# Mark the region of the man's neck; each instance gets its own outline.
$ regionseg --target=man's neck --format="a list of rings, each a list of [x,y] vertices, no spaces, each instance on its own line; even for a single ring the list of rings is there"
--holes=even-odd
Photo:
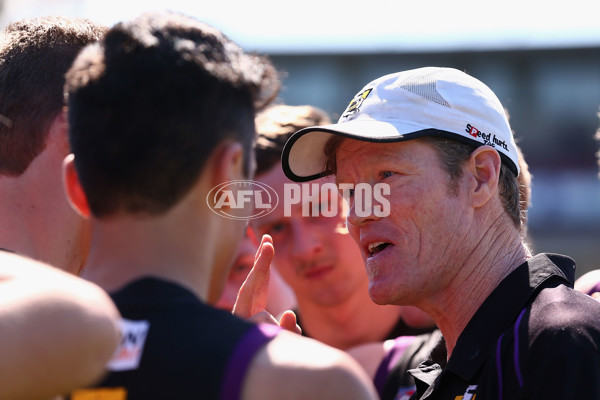
[[[485,300],[498,285],[507,276],[530,257],[529,251],[524,245],[519,234],[498,235],[493,241],[482,240],[476,250],[472,252],[466,263],[461,267],[460,272],[453,281],[453,285],[450,289],[436,297],[429,305],[423,308],[431,315],[442,332],[445,339],[449,358],[459,337],[470,320]]]
[[[114,218],[100,221],[96,220],[92,223],[92,240],[90,254],[82,275],[85,279],[91,280],[109,292],[115,291],[128,283],[146,276],[151,276],[175,282],[189,289],[200,298],[206,301],[210,284],[212,261],[212,254],[206,247],[212,245],[203,236],[202,229],[194,229],[193,217],[184,222],[169,215],[165,216],[136,218],[132,217]]]
[[[0,247],[7,249],[28,257],[45,262],[62,269],[68,269],[63,257],[59,256],[61,248],[62,226],[51,225],[50,217],[52,214],[40,197],[33,196],[30,191],[23,189],[17,178],[10,178],[2,177],[5,181],[0,184],[0,198],[2,198],[2,207],[0,211]]]

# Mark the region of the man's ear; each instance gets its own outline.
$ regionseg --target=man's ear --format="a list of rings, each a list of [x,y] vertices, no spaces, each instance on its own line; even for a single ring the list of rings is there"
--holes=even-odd
[[[62,150],[63,150],[66,155],[69,151],[68,125],[65,112],[61,112],[57,113],[50,124],[48,130],[48,137],[46,143],[49,145],[56,146]]]
[[[242,144],[238,142],[233,142],[227,141],[221,145],[214,160],[215,164],[215,184],[217,184],[234,180],[242,180],[247,179],[245,172],[245,165],[246,161],[244,155],[244,150]]]
[[[474,179],[475,184],[473,185],[471,193],[474,207],[481,207],[491,198],[497,193],[498,187],[501,164],[501,159],[499,154],[495,149],[490,146],[485,145],[477,148],[471,154],[468,165],[468,169],[471,173]]]
[[[62,170],[63,184],[67,198],[72,208],[84,218],[89,218],[90,214],[90,210],[87,198],[80,183],[77,172],[75,168],[74,159],[75,159],[73,154],[68,154],[63,161]]]

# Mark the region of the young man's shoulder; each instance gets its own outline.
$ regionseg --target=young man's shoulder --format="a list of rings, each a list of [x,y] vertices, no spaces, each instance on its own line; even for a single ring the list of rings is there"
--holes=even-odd
[[[323,344],[315,340],[285,331],[282,331],[259,351],[251,364],[243,394],[243,400],[271,398],[302,399],[376,399],[377,396],[371,380],[357,362],[346,353],[342,351]]]
[[[121,343],[108,365],[109,374],[93,390],[112,388],[122,388],[128,392],[127,399],[172,398],[220,398],[236,398],[242,386],[250,364],[258,352],[282,330],[277,326],[251,323],[204,303],[191,292],[178,284],[154,278],[145,278],[131,283],[111,295],[123,317],[121,324]]]
[[[251,323],[203,303],[184,288],[174,283],[148,278],[131,283],[112,296],[119,309],[130,325],[132,342],[138,345],[143,342],[143,357],[139,371],[153,377],[158,369],[164,370],[166,360],[176,358],[177,364],[169,370],[178,371],[176,375],[193,365],[196,370],[206,366],[205,375],[214,374],[213,381],[234,376],[245,376],[242,391],[244,400],[272,398],[301,399],[376,399],[376,393],[366,372],[345,352],[325,345],[315,340],[282,330],[275,326]],[[201,350],[204,363],[199,363],[198,353],[192,349]],[[249,363],[243,369],[231,366]],[[208,360],[210,354],[216,355],[213,360]]]
[[[115,292],[111,293],[111,297],[125,320],[136,321],[146,321],[156,336],[160,334],[164,341],[170,336],[175,336],[180,340],[189,340],[193,342],[213,339],[222,342],[227,342],[229,338],[234,341],[256,326],[235,316],[230,313],[208,305],[198,298],[193,292],[177,283],[162,279],[151,277],[146,277],[132,282]]]

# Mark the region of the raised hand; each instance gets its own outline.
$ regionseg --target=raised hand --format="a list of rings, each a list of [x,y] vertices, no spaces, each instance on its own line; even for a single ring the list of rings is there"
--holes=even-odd
[[[254,322],[264,322],[276,324],[287,330],[297,333],[301,333],[301,329],[296,322],[296,317],[293,311],[289,310],[283,313],[278,322],[266,309],[270,271],[270,265],[274,256],[274,248],[272,238],[268,235],[263,235],[255,257],[253,268],[240,288],[233,310],[233,314],[241,318],[248,319]]]

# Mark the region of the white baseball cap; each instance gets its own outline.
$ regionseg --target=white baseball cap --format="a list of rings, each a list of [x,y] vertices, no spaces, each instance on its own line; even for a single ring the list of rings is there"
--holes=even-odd
[[[301,182],[312,180],[327,175],[324,148],[329,139],[335,135],[370,142],[397,142],[427,136],[445,137],[469,143],[492,146],[498,151],[502,159],[517,176],[520,171],[517,150],[505,110],[493,91],[480,81],[457,69],[436,67],[424,67],[383,76],[367,84],[352,100],[336,124],[309,127],[298,131],[286,142],[282,155],[282,167],[287,177],[294,181]]]

